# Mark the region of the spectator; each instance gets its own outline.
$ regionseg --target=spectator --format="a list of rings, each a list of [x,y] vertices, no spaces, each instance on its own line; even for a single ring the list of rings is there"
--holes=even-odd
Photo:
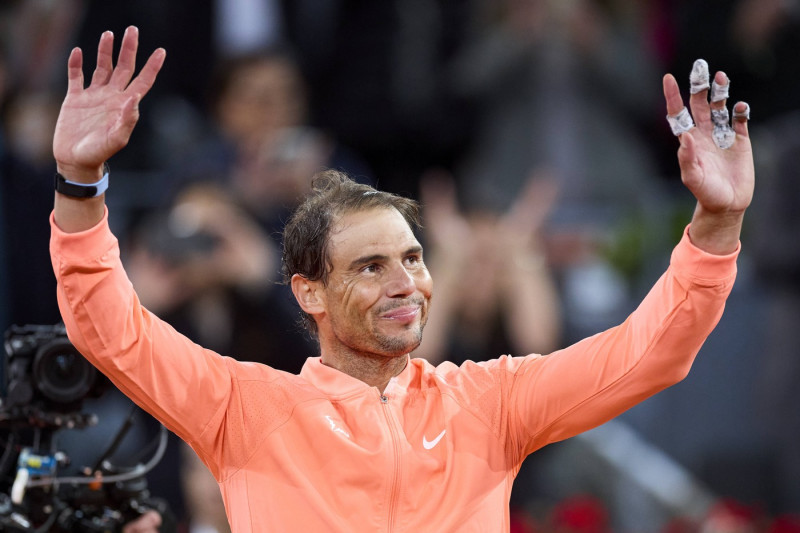
[[[454,86],[482,110],[474,148],[461,162],[459,174],[466,205],[504,211],[519,196],[532,169],[549,168],[559,185],[559,195],[547,224],[542,230],[565,307],[564,341],[571,342],[618,321],[633,307],[633,291],[648,259],[645,254],[659,249],[660,237],[648,235],[640,240],[647,244],[632,261],[640,266],[623,272],[604,252],[622,235],[620,229],[634,219],[636,231],[646,231],[645,220],[665,207],[656,195],[659,185],[654,157],[639,131],[655,107],[655,87],[647,87],[648,80],[655,80],[653,57],[641,43],[643,9],[632,1],[613,6],[592,0],[581,0],[567,4],[533,0],[506,0],[498,4],[481,2],[473,44],[466,46],[452,68]]]
[[[301,335],[294,323],[295,313],[289,311],[288,302],[279,306],[283,292],[278,284],[279,250],[252,217],[217,187],[206,184],[196,184],[183,190],[169,210],[151,215],[136,229],[129,247],[130,275],[145,305],[170,318],[178,329],[194,340],[230,354],[241,360],[257,361],[287,370],[298,369],[302,363],[297,353],[313,353],[314,347],[310,340],[303,344]]]
[[[176,190],[189,183],[201,181],[223,184],[262,224],[270,234],[281,229],[281,220],[309,186],[309,176],[322,168],[342,168],[365,180],[369,180],[369,171],[357,155],[321,131],[308,126],[305,84],[291,56],[281,50],[269,50],[227,59],[218,66],[209,93],[210,116],[213,120],[207,138],[188,154],[173,160],[174,172],[177,176]]]
[[[433,308],[422,345],[417,351],[433,363],[448,360],[459,364],[468,359],[480,359],[487,353],[548,353],[560,346],[560,308],[557,292],[548,268],[548,261],[539,233],[556,197],[556,184],[550,179],[536,175],[532,177],[524,192],[507,213],[499,215],[489,210],[461,215],[453,182],[446,177],[432,175],[423,180],[421,190],[427,223],[424,235],[426,243],[429,268],[437,280],[436,291],[437,305]]]
[[[751,227],[758,250],[753,256],[761,289],[760,296],[766,300],[766,313],[763,358],[757,384],[757,396],[760,406],[760,419],[769,436],[767,454],[775,460],[772,477],[777,485],[773,507],[776,512],[800,512],[800,412],[797,408],[797,386],[800,381],[800,330],[797,326],[800,321],[800,242],[797,237],[800,230],[800,214],[796,208],[800,196],[800,109],[779,119],[768,122],[763,130],[761,140],[766,149],[759,168],[764,178],[764,185],[754,204],[754,218]]]

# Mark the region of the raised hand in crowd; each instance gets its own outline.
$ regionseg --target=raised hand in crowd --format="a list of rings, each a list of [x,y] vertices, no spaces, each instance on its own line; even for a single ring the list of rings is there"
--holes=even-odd
[[[463,329],[483,339],[492,333],[485,329],[493,323],[492,317],[500,316],[508,336],[509,348],[520,354],[535,352],[547,353],[557,347],[560,339],[560,310],[557,293],[549,270],[540,232],[557,196],[557,182],[539,173],[533,173],[520,197],[506,213],[500,214],[477,210],[465,215],[459,207],[453,179],[442,173],[431,173],[422,179],[421,193],[427,223],[425,229],[427,262],[436,278],[436,304],[432,310],[423,343],[416,353],[434,362],[447,358],[447,341],[457,329]]]

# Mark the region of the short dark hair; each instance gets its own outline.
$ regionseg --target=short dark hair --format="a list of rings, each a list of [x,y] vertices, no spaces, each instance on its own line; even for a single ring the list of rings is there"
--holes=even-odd
[[[298,274],[311,281],[321,280],[326,285],[332,266],[329,251],[330,232],[335,223],[345,214],[378,208],[395,209],[401,214],[413,232],[421,229],[420,207],[418,201],[391,193],[378,190],[368,185],[356,182],[342,171],[326,170],[315,175],[312,180],[311,191],[302,204],[298,206],[288,221],[283,232],[282,272],[284,283],[289,284],[293,275]],[[313,335],[317,335],[316,321],[301,309],[301,323]]]

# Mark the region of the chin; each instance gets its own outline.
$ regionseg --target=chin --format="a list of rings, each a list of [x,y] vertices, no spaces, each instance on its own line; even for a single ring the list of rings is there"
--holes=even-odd
[[[405,335],[392,337],[386,336],[378,339],[378,345],[381,352],[385,355],[391,357],[403,356],[409,353],[418,347],[421,342],[421,331],[415,334],[409,332]]]

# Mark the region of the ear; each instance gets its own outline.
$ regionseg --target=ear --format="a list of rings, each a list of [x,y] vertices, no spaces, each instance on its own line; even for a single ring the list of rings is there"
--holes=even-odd
[[[291,289],[298,303],[303,311],[310,315],[317,315],[325,311],[325,303],[320,291],[318,290],[321,286],[321,281],[312,281],[298,274],[294,274],[291,279]]]

